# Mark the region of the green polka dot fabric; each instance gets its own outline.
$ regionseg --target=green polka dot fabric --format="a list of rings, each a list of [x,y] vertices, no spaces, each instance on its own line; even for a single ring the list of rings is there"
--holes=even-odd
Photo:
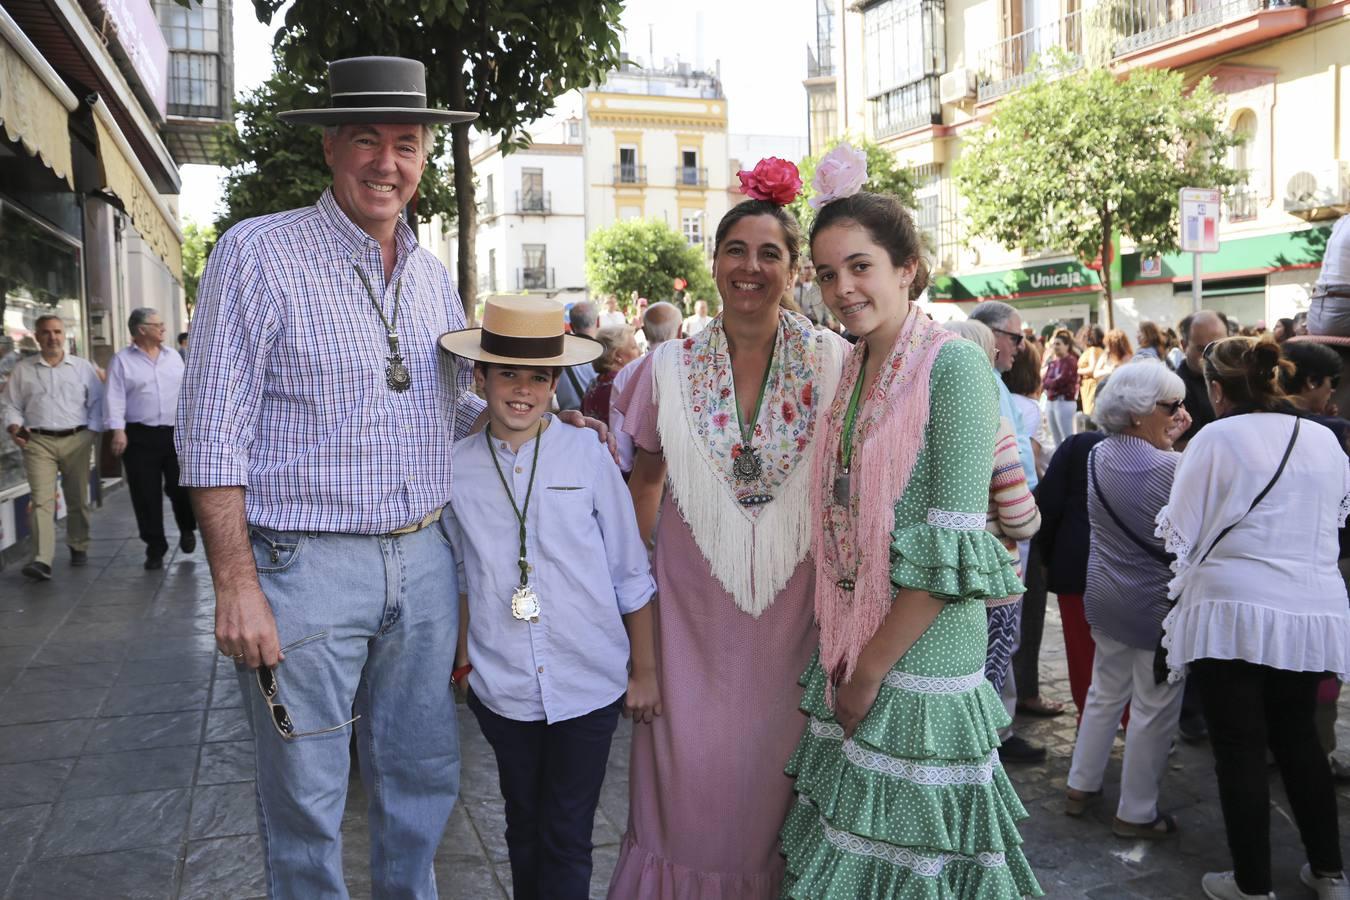
[[[891,549],[893,584],[941,595],[950,601],[925,633],[893,667],[866,718],[847,741],[826,703],[826,675],[814,659],[802,679],[808,726],[785,771],[796,779],[797,799],[780,834],[787,859],[783,896],[791,898],[900,898],[904,900],[1001,900],[1042,894],[1022,851],[1017,823],[1027,815],[997,757],[998,730],[1009,722],[1001,701],[983,675],[988,634],[983,599],[1023,592],[1007,552],[984,528],[998,414],[995,378],[982,351],[968,342],[953,341],[942,348],[932,370],[930,418],[926,438],[907,489],[897,506]]]

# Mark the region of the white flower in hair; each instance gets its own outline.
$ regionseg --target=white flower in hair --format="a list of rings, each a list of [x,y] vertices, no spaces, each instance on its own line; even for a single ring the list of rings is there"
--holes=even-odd
[[[832,201],[857,194],[868,178],[866,152],[855,149],[847,142],[842,142],[823,157],[817,165],[812,184],[815,194],[807,201],[816,211]]]

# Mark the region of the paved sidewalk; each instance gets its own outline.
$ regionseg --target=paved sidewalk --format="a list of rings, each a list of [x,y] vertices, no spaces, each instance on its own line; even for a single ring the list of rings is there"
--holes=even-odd
[[[0,896],[19,900],[103,898],[247,898],[265,894],[254,822],[251,745],[232,665],[214,653],[211,585],[202,553],[171,555],[163,572],[146,573],[126,492],[117,490],[95,515],[90,567],[73,570],[59,557],[53,582],[28,585],[15,567],[0,572]],[[1108,776],[1106,802],[1082,821],[1062,815],[1062,793],[1074,736],[1073,717],[1020,723],[1021,733],[1051,748],[1046,765],[1009,768],[1031,817],[1023,828],[1028,856],[1049,898],[1196,898],[1202,873],[1229,867],[1210,756],[1204,748],[1178,746],[1164,784],[1163,808],[1179,817],[1182,835],[1161,845],[1117,840],[1108,831],[1119,772],[1118,752]],[[436,860],[442,897],[494,900],[511,896],[494,760],[471,715],[461,708],[464,790]],[[594,896],[602,898],[627,814],[627,724],[620,723],[595,828]],[[1312,896],[1296,882],[1302,855],[1281,788],[1275,787],[1271,819],[1278,894],[1284,899]],[[364,798],[358,779],[352,780],[344,831],[347,873],[352,897],[370,897]],[[1045,695],[1066,701],[1068,694],[1061,639],[1052,601],[1042,662]],[[1350,790],[1340,789],[1343,833],[1350,833]],[[1343,702],[1342,722],[1350,725],[1350,706]]]

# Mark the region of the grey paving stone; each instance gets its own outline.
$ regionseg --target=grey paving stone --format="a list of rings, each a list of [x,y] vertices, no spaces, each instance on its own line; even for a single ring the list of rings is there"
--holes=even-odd
[[[203,715],[202,711],[181,711],[177,712],[103,718],[97,721],[84,748],[85,753],[106,753],[143,748],[178,746],[195,746],[200,742]]]
[[[65,624],[53,631],[50,639],[54,641],[69,642],[116,640],[140,640],[144,637],[133,622],[111,622],[109,623],[83,624]]]
[[[70,613],[70,607],[65,604],[29,604],[21,608],[4,610],[0,610],[0,629],[42,626],[53,626],[61,624]]]
[[[188,789],[169,790],[62,801],[56,804],[38,846],[38,858],[67,857],[159,846],[177,847],[181,845],[188,822],[190,793]]]
[[[266,893],[266,888],[261,843],[257,835],[250,835],[190,842],[188,848],[179,900],[216,900],[223,897],[255,896]]]
[[[189,636],[171,636],[166,639],[140,639],[127,648],[126,659],[131,660],[141,660],[170,658],[187,654],[206,653],[216,653],[216,642],[213,634],[198,634]]]
[[[243,708],[243,701],[241,687],[236,677],[232,673],[224,678],[217,674],[212,686],[210,705],[211,710],[230,708]]]
[[[12,885],[10,896],[27,900],[75,900],[85,898],[118,898],[122,900],[168,900],[174,896],[174,885],[178,859],[177,851],[170,848],[156,848],[107,853],[69,858],[38,860],[19,869]]]
[[[0,807],[18,807],[40,803],[48,803],[56,799],[62,785],[76,763],[75,758],[38,760],[30,762],[0,765]]]
[[[102,713],[109,716],[143,714],[157,712],[167,712],[205,708],[208,689],[206,681],[142,685],[119,685],[111,688]]]
[[[194,789],[189,834],[192,840],[240,835],[255,835],[258,829],[256,791],[254,783],[250,781],[229,784],[201,786]]]
[[[82,756],[65,782],[61,796],[66,799],[111,795],[191,786],[199,752],[195,746],[149,748],[115,753]]]
[[[243,709],[236,708],[211,709],[207,714],[205,741],[209,742],[251,740],[253,736]]]
[[[19,680],[19,685],[22,690],[35,692],[41,691],[67,690],[110,686],[117,676],[120,663],[85,663],[77,664],[29,668]]]
[[[67,624],[78,625],[116,623],[123,623],[143,619],[149,604],[140,602],[127,604],[82,604],[70,613],[66,621]]]
[[[24,665],[16,663],[11,665],[0,665],[0,695],[15,682],[21,673],[27,670]]]
[[[42,826],[50,812],[51,804],[38,804],[0,810],[0,871],[16,869],[28,860]]]
[[[0,727],[0,763],[24,762],[78,756],[93,726],[93,719],[80,719],[67,721],[7,726]]]
[[[191,681],[206,681],[212,673],[213,660],[210,654],[193,654],[156,659],[129,660],[123,664],[117,678],[118,685],[158,684]]]
[[[31,646],[35,647],[48,639],[53,631],[53,626],[25,626],[0,629],[0,647],[20,647]]]
[[[507,896],[492,866],[479,856],[442,852],[436,856],[435,869],[438,893],[450,900],[488,900]]]
[[[67,642],[51,642],[43,645],[31,662],[31,666],[63,666],[76,664],[118,662],[125,656],[127,649],[126,643],[122,641]]]
[[[221,784],[235,782],[252,781],[255,776],[254,745],[252,740],[205,744],[202,749],[197,779],[198,785]]]

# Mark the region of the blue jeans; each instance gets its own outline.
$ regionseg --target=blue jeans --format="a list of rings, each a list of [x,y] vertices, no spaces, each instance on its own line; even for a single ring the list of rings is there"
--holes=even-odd
[[[362,778],[368,795],[372,885],[374,897],[435,898],[433,859],[459,790],[459,753],[456,714],[450,684],[458,627],[456,568],[448,540],[439,522],[414,534],[395,537],[281,532],[251,527],[250,535],[261,586],[273,610],[285,659],[277,668],[274,703],[283,705],[297,734],[337,727],[354,716]],[[269,894],[272,898],[345,898],[340,831],[349,777],[349,728],[288,740],[281,738],[253,671],[240,667],[239,676],[255,741],[258,810]]]

